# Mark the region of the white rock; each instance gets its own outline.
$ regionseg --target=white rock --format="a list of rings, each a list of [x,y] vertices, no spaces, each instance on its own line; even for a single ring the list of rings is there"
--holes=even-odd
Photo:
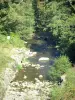
[[[43,75],[39,75],[39,78],[42,79],[43,77]]]
[[[66,75],[64,73],[61,77],[61,78],[63,81],[64,83],[66,80]]]
[[[47,57],[42,57],[38,59],[40,60],[38,61],[49,61],[49,58]]]
[[[24,83],[22,83],[23,88],[27,87],[26,86],[26,84]]]
[[[23,42],[26,43],[27,43],[27,41]]]
[[[37,53],[38,52],[30,52],[30,56],[35,56]]]
[[[41,67],[42,68],[46,66],[43,65],[39,67]]]
[[[36,65],[34,64],[32,64],[32,67],[36,67]]]

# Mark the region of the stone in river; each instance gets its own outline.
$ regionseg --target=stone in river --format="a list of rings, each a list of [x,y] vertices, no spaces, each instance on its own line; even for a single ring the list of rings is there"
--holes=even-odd
[[[43,75],[39,75],[39,79],[42,79],[43,77]]]
[[[49,61],[49,58],[47,57],[42,57],[38,59],[40,60],[38,61]]]

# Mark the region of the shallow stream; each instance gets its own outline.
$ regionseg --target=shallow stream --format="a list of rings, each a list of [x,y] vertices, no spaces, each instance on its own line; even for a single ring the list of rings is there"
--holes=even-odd
[[[50,100],[48,94],[49,96],[50,90],[50,86],[51,88],[50,82],[47,81],[46,78],[48,71],[53,63],[54,63],[55,58],[59,56],[59,53],[56,48],[52,47],[53,46],[48,46],[47,43],[39,44],[39,46],[36,42],[35,44],[32,44],[30,48],[30,51],[28,51],[28,56],[26,55],[24,55],[23,62],[22,60],[23,64],[27,62],[28,62],[27,64],[23,65],[23,68],[19,70],[16,69],[17,71],[14,78],[13,79],[10,83],[7,89],[5,96],[3,100]],[[43,58],[45,59],[42,59]],[[40,60],[41,59],[43,60]]]
[[[51,46],[48,46],[47,43],[42,43],[44,44],[39,45],[35,43],[36,44],[32,44],[31,46],[31,50],[29,51],[33,53],[35,52],[36,52],[35,56],[34,54],[33,55],[28,57],[29,58],[26,58],[25,63],[27,59],[27,62],[28,60],[29,64],[28,66],[23,68],[22,70],[18,71],[14,80],[14,81],[18,81],[16,80],[21,81],[19,80],[23,81],[21,80],[31,81],[35,81],[35,78],[39,78],[39,75],[42,75],[43,76],[43,80],[46,80],[46,78],[48,71],[53,63],[54,63],[55,58],[59,56],[60,54],[57,50],[57,49]],[[49,60],[43,60],[39,61],[40,57],[41,59],[42,57],[47,58],[49,58]],[[35,68],[39,65],[40,68]],[[24,76],[26,76],[26,79],[24,79]]]

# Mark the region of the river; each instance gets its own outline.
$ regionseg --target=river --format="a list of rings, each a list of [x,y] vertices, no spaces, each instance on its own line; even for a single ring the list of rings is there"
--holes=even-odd
[[[48,81],[46,78],[48,71],[54,62],[55,58],[59,56],[60,54],[58,50],[57,52],[57,49],[51,45],[51,46],[46,43],[48,42],[42,41],[34,40],[34,42],[27,45],[30,45],[30,49],[29,51],[25,51],[29,53],[27,57],[27,55],[24,55],[24,58],[22,59],[22,63],[28,62],[28,64],[25,64],[23,67],[23,69],[17,71],[14,78],[10,83],[6,92],[5,96],[3,100],[49,100],[49,97],[48,96],[50,92],[50,88],[49,87],[51,83],[49,82]],[[18,58],[20,57],[18,56],[17,56]],[[25,54],[25,52],[23,53]],[[40,60],[41,59],[43,60]]]

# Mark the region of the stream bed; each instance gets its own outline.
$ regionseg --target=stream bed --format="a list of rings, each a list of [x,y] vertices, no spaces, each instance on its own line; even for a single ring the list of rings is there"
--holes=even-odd
[[[57,52],[56,48],[52,48],[47,46],[47,44],[43,44],[38,46],[37,43],[35,47],[34,43],[31,48],[29,49],[31,50],[18,49],[14,49],[15,54],[14,54],[10,57],[16,61],[14,62],[17,62],[12,69],[13,70],[15,71],[14,78],[10,81],[8,86],[4,97],[3,100],[50,100],[49,94],[51,90],[52,83],[47,80],[46,79],[46,78],[48,71],[53,63],[54,63],[55,58],[57,57],[59,53]],[[21,70],[17,70],[16,67],[19,62],[20,65],[21,63],[23,67]],[[34,51],[33,49],[34,47]],[[21,62],[22,60],[22,63]]]

